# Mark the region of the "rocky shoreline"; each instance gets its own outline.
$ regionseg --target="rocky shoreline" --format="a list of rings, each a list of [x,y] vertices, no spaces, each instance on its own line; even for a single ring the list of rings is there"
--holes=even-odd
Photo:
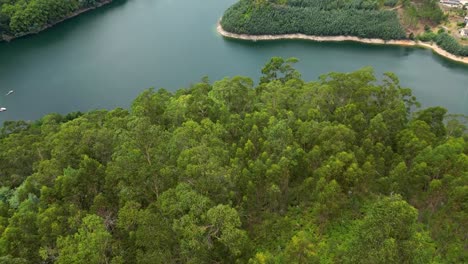
[[[434,44],[410,40],[394,40],[372,39],[349,36],[315,36],[300,34],[267,35],[256,35],[238,34],[225,31],[218,20],[217,27],[217,32],[221,35],[227,38],[255,41],[275,40],[290,39],[298,39],[315,41],[320,42],[338,42],[349,41],[370,44],[390,45],[409,46],[421,47],[431,49],[436,53],[448,59],[466,64],[468,64],[468,57],[457,56],[446,51],[439,47],[438,45]]]

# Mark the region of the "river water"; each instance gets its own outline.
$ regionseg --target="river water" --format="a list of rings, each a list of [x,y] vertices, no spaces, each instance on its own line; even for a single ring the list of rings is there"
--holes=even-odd
[[[258,80],[261,68],[271,56],[296,57],[301,61],[296,65],[306,80],[315,80],[319,75],[332,71],[353,71],[365,66],[373,66],[378,74],[388,71],[394,72],[400,77],[402,85],[412,88],[419,101],[425,106],[441,105],[456,113],[468,114],[468,66],[449,61],[424,49],[367,45],[355,43],[318,43],[301,41],[249,42],[223,39],[216,32],[216,22],[226,8],[237,0],[128,0],[114,3],[65,22],[37,35],[27,37],[8,43],[0,43],[0,107],[5,107],[9,110],[0,114],[0,122],[7,120],[33,120],[52,112],[64,113],[97,109],[111,109],[117,107],[128,107],[133,99],[143,90],[150,87],[163,88],[173,91],[199,81],[205,75],[214,81],[225,76],[246,75]],[[11,96],[2,96],[10,90],[16,91]]]

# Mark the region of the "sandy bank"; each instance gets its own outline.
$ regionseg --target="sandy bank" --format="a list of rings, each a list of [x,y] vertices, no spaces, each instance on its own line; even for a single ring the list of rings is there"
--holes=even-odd
[[[217,28],[218,33],[225,37],[230,38],[246,40],[257,41],[271,40],[290,39],[299,39],[315,41],[322,42],[336,42],[349,41],[372,44],[390,45],[409,46],[414,46],[427,48],[431,49],[436,53],[451,60],[463,63],[468,64],[468,57],[463,57],[454,55],[444,50],[435,44],[409,40],[390,40],[361,38],[357,37],[349,36],[313,36],[301,34],[268,35],[255,35],[237,34],[228,32],[224,30],[218,21]]]

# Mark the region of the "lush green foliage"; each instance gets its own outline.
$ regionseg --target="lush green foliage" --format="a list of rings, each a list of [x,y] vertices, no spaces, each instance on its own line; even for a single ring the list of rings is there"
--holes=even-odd
[[[240,34],[261,35],[270,34],[274,35],[302,33],[307,35],[330,36],[337,36],[341,35],[367,38],[396,39],[406,39],[404,27],[399,22],[396,12],[380,9],[382,5],[394,6],[397,1],[357,0],[274,0],[270,1],[264,0],[241,0],[226,11],[220,23],[226,31]],[[421,21],[428,21],[437,24],[446,18],[435,0],[426,0],[415,3],[409,0],[403,1],[405,18],[410,25]],[[427,33],[418,36],[419,41],[434,42],[443,49],[455,55],[462,56],[468,56],[468,46],[460,44],[455,38],[448,34],[443,32],[439,34]],[[415,35],[411,33],[408,38],[413,39]]]
[[[410,114],[417,103],[409,90],[401,87],[394,74],[385,74],[381,81],[375,79],[372,69],[367,68],[351,73],[329,73],[315,82],[305,83],[293,66],[295,59],[273,58],[262,70],[263,76],[258,86],[247,77],[228,78],[212,83],[207,80],[176,92],[146,90],[134,101],[130,111],[120,109],[71,114],[64,117],[56,114],[49,115],[34,123],[6,122],[0,135],[0,263],[323,263],[467,263],[467,253],[468,135],[460,117],[447,120],[446,109],[435,107]]]
[[[340,9],[344,8],[345,9],[367,9],[369,10],[374,9],[378,9],[379,1],[373,0],[289,0],[285,1],[279,0],[274,1],[269,1],[279,4],[282,2],[286,2],[289,6],[306,7],[317,7],[321,9],[327,10]]]
[[[439,32],[441,33],[427,32],[426,32],[416,37],[420,40],[426,42],[435,42],[438,46],[452,54],[460,56],[468,56],[468,46],[460,44],[456,39],[447,33],[443,31]]]
[[[379,10],[376,0],[357,0],[353,1],[335,0],[324,1],[310,0],[273,1],[273,3],[259,0],[241,0],[226,11],[221,21],[223,28],[229,32],[254,35],[269,34],[286,34],[301,33],[309,35],[330,36],[347,35],[370,38],[395,39],[402,39],[406,37],[404,30],[398,20],[396,12]],[[288,4],[279,4],[286,1]]]
[[[20,35],[40,30],[47,25],[51,24],[67,17],[74,12],[80,9],[93,7],[106,0],[0,0],[0,40],[2,34],[15,35]]]
[[[438,46],[439,46],[445,50],[453,54],[461,56],[468,56],[468,46],[460,44],[455,38],[445,32],[443,33],[438,34],[435,40]]]

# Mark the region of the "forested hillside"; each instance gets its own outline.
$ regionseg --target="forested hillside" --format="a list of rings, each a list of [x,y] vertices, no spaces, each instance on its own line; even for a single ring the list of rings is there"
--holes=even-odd
[[[462,117],[449,117],[443,108],[435,107],[419,110],[410,89],[400,87],[397,77],[390,73],[376,79],[372,69],[365,68],[352,73],[329,73],[312,82],[304,82],[293,66],[295,59],[273,58],[262,70],[263,75],[258,86],[251,79],[239,76],[212,82],[205,78],[199,83],[173,93],[163,90],[147,90],[137,97],[129,110],[96,111],[66,115],[50,114],[35,122],[6,122],[2,129],[0,139],[0,263],[342,263],[467,263],[468,191],[468,135]]]
[[[449,53],[459,56],[468,56],[468,46],[460,43],[447,28],[437,28],[446,18],[437,1],[432,0],[411,1],[407,0],[264,0],[241,0],[227,9],[220,22],[221,26],[228,32],[239,34],[262,35],[303,34],[317,36],[354,36],[364,38],[377,38],[386,40],[415,39],[436,44]],[[426,24],[426,31],[419,32],[416,28],[422,24]]]
[[[379,9],[381,1],[373,0],[257,0],[240,0],[226,11],[221,20],[221,24],[226,31],[234,33],[255,35],[270,34],[288,34],[301,33],[309,35],[330,36],[347,35],[368,38],[395,39],[402,39],[406,37],[404,29],[398,19],[396,12]]]
[[[78,10],[93,7],[105,2],[111,2],[108,0],[0,0],[0,40],[3,40],[3,35],[16,36],[38,31],[43,29],[46,26],[66,18]]]

